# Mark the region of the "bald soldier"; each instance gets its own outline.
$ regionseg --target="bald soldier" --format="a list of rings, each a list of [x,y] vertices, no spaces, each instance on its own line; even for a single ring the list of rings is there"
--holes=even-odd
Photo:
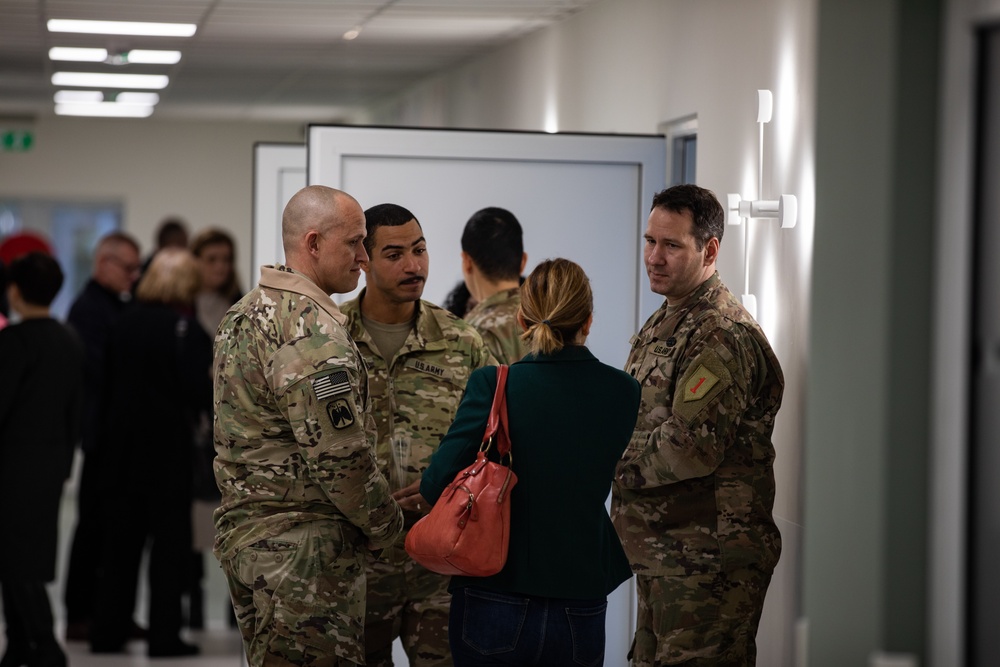
[[[655,194],[645,233],[644,260],[652,291],[666,298],[633,339],[626,368],[641,384],[641,401],[635,432],[618,468],[613,491],[612,518],[637,578],[638,613],[631,657],[633,667],[682,664],[691,667],[755,665],[755,639],[768,583],[780,553],[780,535],[772,517],[775,488],[771,437],[784,386],[781,368],[761,328],[720,280],[715,265],[724,228],[723,209],[711,191],[692,185],[679,185]]]
[[[346,319],[328,295],[355,289],[366,257],[364,213],[357,202],[345,192],[322,186],[308,186],[293,196],[284,210],[281,226],[286,265],[263,267],[259,285],[230,309],[221,324],[215,343],[215,472],[223,501],[215,516],[217,532],[215,551],[225,572],[250,665],[343,666],[364,665],[365,554],[393,545],[402,528],[402,513],[375,461],[367,373],[357,348],[344,327]]]
[[[370,373],[377,432],[376,457],[405,513],[408,527],[430,509],[418,494],[421,476],[453,420],[470,374],[477,368],[497,363],[474,328],[449,312],[421,298],[429,271],[429,253],[420,223],[408,209],[394,204],[381,204],[365,210],[367,234],[365,245],[370,258],[365,267],[366,286],[357,298],[343,304],[349,331],[359,347]],[[405,551],[403,535],[379,559],[369,558],[365,636],[368,667],[391,667],[393,639],[400,637],[411,667],[444,667],[452,664],[447,633],[450,606],[449,577],[430,572],[412,560]]]

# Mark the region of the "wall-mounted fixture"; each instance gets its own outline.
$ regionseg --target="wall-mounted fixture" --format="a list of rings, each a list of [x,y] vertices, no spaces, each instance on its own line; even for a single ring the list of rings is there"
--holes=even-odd
[[[737,225],[744,223],[744,292],[741,296],[743,305],[756,320],[757,312],[756,297],[750,292],[749,281],[749,224],[751,219],[763,219],[778,220],[782,228],[793,228],[797,221],[797,198],[793,195],[783,194],[777,199],[765,200],[763,194],[764,124],[770,122],[773,108],[773,97],[770,90],[758,90],[758,110],[757,121],[759,128],[758,183],[757,199],[745,200],[738,194],[728,194],[725,214],[726,224]]]

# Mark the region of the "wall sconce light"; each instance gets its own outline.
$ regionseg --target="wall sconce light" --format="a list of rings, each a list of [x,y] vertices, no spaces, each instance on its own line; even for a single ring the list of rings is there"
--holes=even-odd
[[[758,191],[756,200],[745,200],[738,194],[728,194],[725,214],[726,224],[739,225],[744,222],[744,292],[741,296],[742,304],[756,320],[756,298],[749,290],[749,220],[754,219],[763,219],[778,220],[782,228],[793,228],[797,221],[797,200],[794,195],[784,194],[775,200],[765,200],[763,196],[764,124],[770,122],[773,108],[773,97],[770,90],[758,90],[758,112],[757,121],[759,128]]]

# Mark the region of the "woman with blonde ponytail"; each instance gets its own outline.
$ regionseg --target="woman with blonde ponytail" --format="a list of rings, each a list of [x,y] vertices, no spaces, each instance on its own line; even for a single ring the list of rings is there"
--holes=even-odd
[[[639,402],[639,385],[631,376],[596,359],[585,344],[593,322],[593,298],[589,280],[580,265],[566,259],[551,259],[538,264],[521,287],[518,317],[528,354],[508,370],[506,397],[512,449],[511,465],[519,480],[511,493],[511,527],[507,564],[498,574],[485,578],[452,577],[449,637],[455,667],[483,665],[603,665],[607,595],[632,574],[605,507],[617,462],[626,447],[635,424]],[[452,426],[423,476],[420,490],[425,500],[434,503],[459,471],[473,462],[479,449],[496,386],[496,369],[488,367],[473,371]],[[612,656],[611,664],[623,664],[625,656]]]

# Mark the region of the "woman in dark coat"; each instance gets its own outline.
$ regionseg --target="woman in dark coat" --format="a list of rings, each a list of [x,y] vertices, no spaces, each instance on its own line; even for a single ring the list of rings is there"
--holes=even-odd
[[[136,289],[136,304],[121,317],[111,334],[108,351],[106,410],[102,427],[108,449],[103,459],[107,503],[103,512],[107,525],[95,617],[90,636],[92,651],[100,653],[122,652],[129,637],[141,557],[148,539],[150,543],[148,654],[153,657],[196,654],[198,647],[179,638],[182,621],[181,597],[191,546],[191,491],[193,446],[192,417],[211,403],[211,341],[194,319],[193,301],[200,284],[196,261],[186,249],[169,248],[158,251]]]
[[[513,470],[519,479],[512,490],[508,560],[499,574],[484,578],[452,577],[449,637],[455,667],[475,665],[603,665],[607,595],[632,574],[605,507],[618,459],[626,448],[636,421],[640,389],[634,378],[597,360],[584,345],[593,319],[592,292],[583,268],[566,259],[543,261],[521,286],[521,306],[518,315],[530,353],[509,368],[506,393]],[[420,493],[426,501],[435,502],[457,473],[473,462],[481,444],[496,385],[496,368],[488,367],[473,372],[453,424],[422,478]]]
[[[63,485],[71,470],[75,444],[80,434],[83,396],[84,348],[74,333],[50,316],[49,306],[62,285],[63,275],[56,260],[42,253],[33,253],[14,260],[9,268],[8,300],[23,321],[0,330],[0,519],[0,532],[5,546],[0,550],[0,577],[7,641],[1,667],[65,667],[66,658],[53,633],[53,620],[45,583],[54,580],[57,551],[58,515]]]

